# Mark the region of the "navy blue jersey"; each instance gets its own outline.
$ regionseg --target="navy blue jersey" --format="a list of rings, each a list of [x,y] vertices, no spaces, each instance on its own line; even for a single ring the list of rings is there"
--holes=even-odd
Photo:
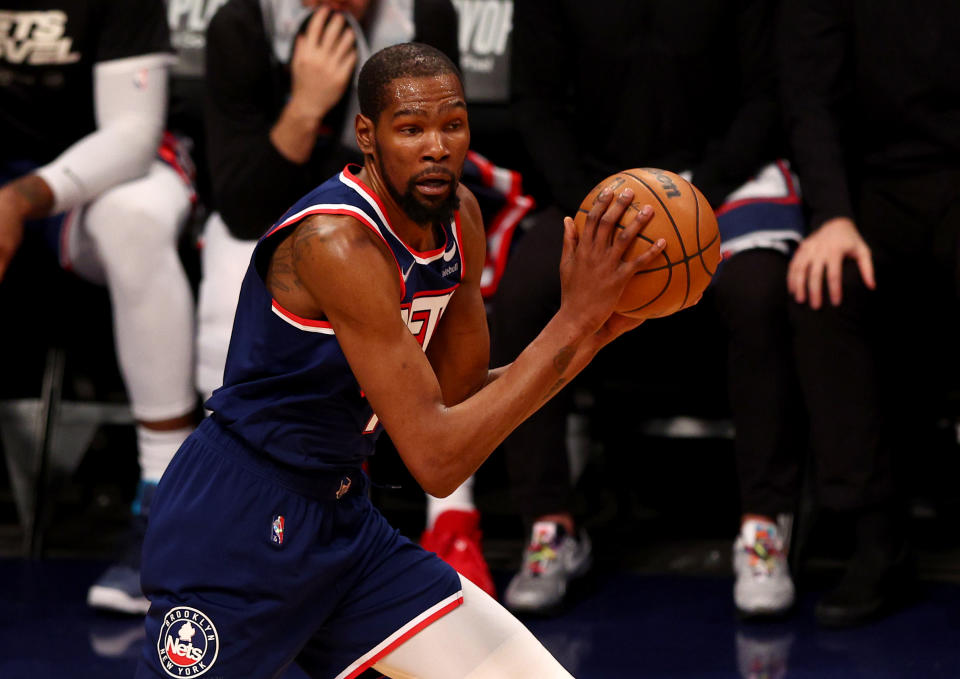
[[[222,426],[279,462],[292,467],[319,470],[355,467],[372,454],[380,426],[347,362],[329,322],[300,318],[275,301],[264,283],[270,259],[276,247],[302,219],[315,214],[350,215],[380,235],[394,255],[401,286],[398,312],[424,350],[464,273],[459,215],[442,227],[444,245],[430,252],[418,252],[406,245],[391,226],[380,199],[352,173],[349,166],[297,202],[258,243],[242,285],[222,385],[205,404]]]

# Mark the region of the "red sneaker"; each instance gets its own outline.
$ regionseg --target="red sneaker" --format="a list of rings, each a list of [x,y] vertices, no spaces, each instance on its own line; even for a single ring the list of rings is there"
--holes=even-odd
[[[421,547],[435,553],[462,575],[496,599],[496,592],[490,572],[482,553],[481,545],[482,533],[479,529],[480,511],[445,510],[437,517],[433,529],[424,531],[421,537]]]

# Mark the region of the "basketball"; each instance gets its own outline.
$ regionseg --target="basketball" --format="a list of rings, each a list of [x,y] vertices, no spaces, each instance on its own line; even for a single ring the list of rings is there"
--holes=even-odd
[[[616,308],[617,313],[636,318],[654,318],[667,316],[697,303],[711,280],[720,261],[720,239],[716,217],[703,194],[689,182],[675,173],[655,168],[639,168],[622,171],[603,180],[587,196],[581,204],[574,221],[578,235],[582,231],[588,214],[602,189],[608,186],[617,197],[626,187],[634,191],[634,199],[620,220],[621,226],[629,224],[646,203],[654,208],[653,217],[626,252],[624,259],[637,257],[660,238],[666,239],[666,246],[657,258],[634,276],[625,289]]]

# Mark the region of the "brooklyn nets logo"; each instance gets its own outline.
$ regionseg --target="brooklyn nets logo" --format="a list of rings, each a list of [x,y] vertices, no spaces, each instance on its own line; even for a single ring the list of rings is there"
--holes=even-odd
[[[197,609],[182,606],[171,609],[164,618],[159,637],[157,648],[161,664],[165,672],[171,677],[190,677],[202,675],[214,665],[219,651],[219,638],[215,627],[208,617]]]

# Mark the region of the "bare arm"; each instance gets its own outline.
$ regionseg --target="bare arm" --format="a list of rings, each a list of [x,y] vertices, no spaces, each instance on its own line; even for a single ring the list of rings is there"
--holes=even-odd
[[[480,290],[480,278],[485,256],[486,240],[479,208],[473,195],[462,189],[461,198],[462,257],[464,264],[464,277],[446,309],[427,350],[427,356],[440,384],[446,405],[459,403],[483,387],[488,381],[490,343],[485,310]]]
[[[396,268],[384,246],[372,234],[344,221],[316,220],[302,226],[295,241],[294,263],[297,275],[333,327],[353,371],[411,473],[429,494],[446,496],[470,476],[508,434],[589,362],[602,345],[614,305],[628,279],[663,248],[662,242],[637,260],[623,261],[623,253],[649,219],[650,213],[639,215],[625,230],[614,227],[633,195],[627,193],[612,203],[609,196],[598,202],[579,241],[570,219],[565,222],[564,252],[561,263],[563,297],[560,309],[540,334],[498,378],[458,404],[447,406],[437,377],[421,349],[397,314],[398,283]]]

